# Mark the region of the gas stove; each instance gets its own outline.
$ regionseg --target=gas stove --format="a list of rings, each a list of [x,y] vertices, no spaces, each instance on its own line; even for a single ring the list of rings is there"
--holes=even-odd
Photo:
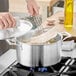
[[[72,49],[74,50],[70,50],[62,51],[61,54],[61,61],[58,63],[54,65],[46,67],[30,67],[24,66],[18,63],[16,57],[16,50],[11,49],[9,50],[0,57],[0,76],[76,76],[76,48]]]
[[[61,61],[58,63],[58,64],[46,67],[27,67],[20,65],[22,64],[16,63],[14,65],[10,66],[8,71],[3,75],[1,76],[76,76],[76,58],[66,57],[62,57]]]

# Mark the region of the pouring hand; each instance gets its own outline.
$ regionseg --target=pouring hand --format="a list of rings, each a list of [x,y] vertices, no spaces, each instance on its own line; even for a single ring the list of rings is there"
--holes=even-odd
[[[40,14],[39,13],[39,8],[35,0],[27,0],[27,4],[28,12],[33,16]]]
[[[12,15],[10,13],[4,12],[6,13],[0,13],[0,29],[4,29],[14,27],[16,24],[16,22]]]

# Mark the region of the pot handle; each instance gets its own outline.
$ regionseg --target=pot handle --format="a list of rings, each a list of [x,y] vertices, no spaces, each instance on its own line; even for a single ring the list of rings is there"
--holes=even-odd
[[[15,38],[9,38],[11,39],[6,39],[7,43],[10,45],[18,45],[16,43],[17,39]]]
[[[61,32],[62,40],[62,50],[65,51],[72,51],[75,47],[74,40],[68,41],[65,42],[66,39],[73,36],[70,36],[72,35],[67,32],[63,32],[62,34]],[[65,37],[64,38],[64,36],[65,36]]]
[[[15,38],[11,38],[13,39],[8,39],[6,40],[9,45],[11,49],[16,49],[17,47],[17,45],[21,48],[18,49],[24,50],[22,48],[22,45],[20,43],[19,46],[16,42],[17,42],[17,39]]]
[[[70,36],[72,35],[67,32],[58,33],[61,35],[61,38],[63,41],[70,37],[72,37]]]
[[[11,38],[9,39],[4,40],[8,43],[9,47],[9,49],[16,49],[16,44],[17,46],[15,38]]]

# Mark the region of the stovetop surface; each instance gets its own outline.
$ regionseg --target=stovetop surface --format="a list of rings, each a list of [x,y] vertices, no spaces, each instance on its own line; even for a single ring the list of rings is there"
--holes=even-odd
[[[2,76],[76,76],[76,59],[74,58],[66,57],[62,57],[62,59],[58,64],[46,67],[27,67],[23,66],[20,64],[19,63],[11,67],[9,71],[8,71]]]

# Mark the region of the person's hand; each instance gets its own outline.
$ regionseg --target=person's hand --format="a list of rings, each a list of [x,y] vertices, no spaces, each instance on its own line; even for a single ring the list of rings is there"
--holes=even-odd
[[[16,24],[16,22],[12,15],[10,13],[4,12],[6,13],[0,13],[0,29],[4,29],[14,27]]]
[[[39,8],[35,0],[27,0],[27,8],[29,12],[32,16],[38,15],[39,13]]]

